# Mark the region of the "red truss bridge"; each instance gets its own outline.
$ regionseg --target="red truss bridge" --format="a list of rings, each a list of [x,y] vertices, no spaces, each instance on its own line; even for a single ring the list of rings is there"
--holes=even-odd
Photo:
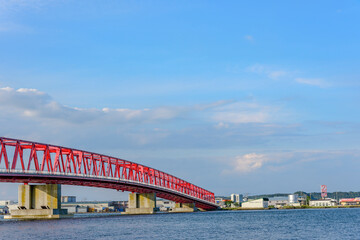
[[[116,189],[117,190],[141,193],[154,193],[159,197],[181,203],[195,203],[196,207],[208,210],[216,209],[214,193],[174,176],[156,169],[122,159],[85,151],[47,144],[0,137],[0,182],[35,183],[77,185]]]

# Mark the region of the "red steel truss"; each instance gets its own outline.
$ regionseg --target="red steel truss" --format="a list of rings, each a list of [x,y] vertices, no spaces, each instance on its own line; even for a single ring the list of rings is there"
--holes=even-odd
[[[5,182],[44,183],[52,183],[78,185],[100,187],[141,193],[154,192],[160,197],[178,202],[193,202],[198,207],[206,209],[216,209],[214,193],[213,193],[181,179],[153,168],[125,160],[95,153],[41,143],[0,137],[0,181]]]

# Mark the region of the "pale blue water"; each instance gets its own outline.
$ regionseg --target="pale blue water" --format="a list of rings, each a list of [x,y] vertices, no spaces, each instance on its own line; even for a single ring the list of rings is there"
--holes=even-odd
[[[279,210],[257,211],[226,211],[168,214],[128,216],[96,217],[88,218],[83,217],[71,219],[32,221],[10,221],[0,220],[0,238],[9,240],[18,239],[116,239],[225,239],[344,239],[360,239],[360,209],[305,209],[303,210]]]

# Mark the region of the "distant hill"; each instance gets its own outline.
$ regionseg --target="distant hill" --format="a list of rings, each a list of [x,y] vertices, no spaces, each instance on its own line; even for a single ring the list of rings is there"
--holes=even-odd
[[[248,196],[249,199],[267,198],[282,197],[289,197],[287,196],[291,193],[276,193],[272,194],[268,194],[258,195]]]
[[[351,192],[336,192],[328,193],[328,198],[338,199],[345,198],[351,198],[360,197],[360,192],[355,192],[349,191]],[[287,197],[287,196],[292,193],[277,193],[273,194],[267,194],[259,195],[249,196],[249,199],[265,198],[282,197]],[[298,191],[293,194],[297,194],[300,196],[310,196],[312,200],[320,199],[321,197],[321,193],[319,192],[313,192],[309,193],[301,191]]]

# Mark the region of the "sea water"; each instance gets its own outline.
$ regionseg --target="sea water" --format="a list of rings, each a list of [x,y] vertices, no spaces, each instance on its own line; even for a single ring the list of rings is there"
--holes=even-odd
[[[0,239],[12,240],[17,239],[100,239],[106,240],[115,239],[154,239],[158,240],[165,239],[360,239],[360,209],[354,208],[350,209],[314,209],[280,210],[236,211],[221,211],[186,213],[163,213],[151,215],[101,215],[77,215],[71,219],[26,221],[0,220]]]

